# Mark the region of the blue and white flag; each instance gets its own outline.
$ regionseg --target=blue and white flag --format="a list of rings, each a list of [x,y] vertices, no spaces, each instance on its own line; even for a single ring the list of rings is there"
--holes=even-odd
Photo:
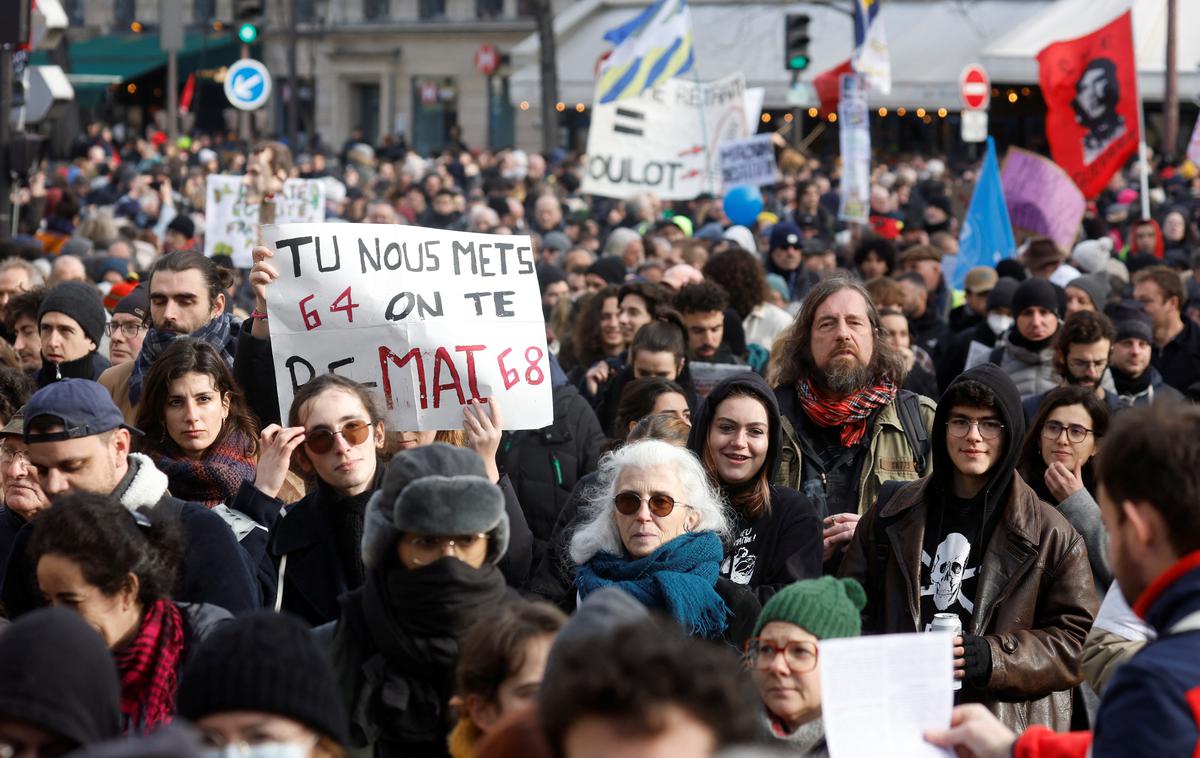
[[[986,154],[963,225],[959,242],[960,249],[952,281],[953,288],[962,290],[967,272],[973,267],[984,266],[993,267],[1002,259],[1012,257],[1016,246],[1005,197],[993,137],[988,137]]]
[[[600,63],[595,101],[599,104],[605,104],[636,96],[659,83],[689,71],[693,64],[693,46],[692,27],[687,0],[658,0],[632,20],[607,32],[603,38],[614,45],[614,50]]]
[[[882,0],[854,0],[855,50],[853,58],[853,64],[855,71],[864,76],[870,89],[880,94],[887,95],[891,93],[891,71],[889,51],[880,10]]]

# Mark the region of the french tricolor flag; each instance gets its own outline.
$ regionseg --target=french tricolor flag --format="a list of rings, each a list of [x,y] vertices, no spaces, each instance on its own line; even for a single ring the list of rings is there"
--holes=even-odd
[[[855,52],[853,58],[854,70],[865,76],[870,89],[886,96],[891,93],[891,71],[889,51],[880,10],[882,0],[855,0]]]

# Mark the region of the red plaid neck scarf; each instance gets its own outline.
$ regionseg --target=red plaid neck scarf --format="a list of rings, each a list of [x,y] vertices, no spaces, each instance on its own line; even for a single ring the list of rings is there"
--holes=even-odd
[[[174,711],[174,699],[177,686],[178,671],[183,649],[183,625],[180,613],[176,606],[168,600],[157,600],[147,609],[136,637],[130,645],[114,655],[121,681],[121,712],[127,733],[139,734],[148,732],[171,721]]]
[[[809,418],[815,423],[823,427],[840,427],[840,441],[842,446],[849,447],[859,443],[865,435],[867,418],[876,410],[893,402],[898,392],[896,385],[889,380],[877,385],[866,387],[845,398],[836,400],[827,398],[814,387],[809,379],[801,379],[796,384],[797,394],[802,407]]]

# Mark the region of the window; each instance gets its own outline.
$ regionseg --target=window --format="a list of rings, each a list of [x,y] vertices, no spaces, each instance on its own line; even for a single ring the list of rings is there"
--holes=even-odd
[[[446,17],[445,0],[418,0],[418,4],[419,18],[425,20],[442,19]]]
[[[69,26],[74,27],[80,27],[85,25],[85,0],[66,0],[63,4],[64,10],[68,17]]]
[[[114,24],[118,31],[123,31],[128,30],[131,24],[137,20],[136,7],[136,0],[116,0],[114,7]]]
[[[193,0],[193,21],[198,24],[202,25],[206,25],[216,17],[216,4],[215,0]]]
[[[390,14],[390,0],[363,0],[363,15],[365,19],[380,19],[387,18]]]
[[[504,13],[504,0],[476,0],[476,16],[480,19],[493,19],[500,18]]]
[[[316,16],[315,0],[296,0],[295,5],[298,23],[310,23],[314,21]]]

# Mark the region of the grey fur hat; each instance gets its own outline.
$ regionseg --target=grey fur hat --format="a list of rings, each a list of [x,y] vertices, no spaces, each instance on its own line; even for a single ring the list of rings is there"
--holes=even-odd
[[[504,496],[500,488],[487,479],[482,459],[473,450],[440,443],[435,443],[402,452],[393,459],[386,470],[381,487],[372,496],[366,508],[362,547],[364,565],[369,569],[382,568],[394,553],[398,537],[403,532],[439,536],[485,533],[489,535],[488,562],[494,565],[502,558],[508,546],[509,525]]]

